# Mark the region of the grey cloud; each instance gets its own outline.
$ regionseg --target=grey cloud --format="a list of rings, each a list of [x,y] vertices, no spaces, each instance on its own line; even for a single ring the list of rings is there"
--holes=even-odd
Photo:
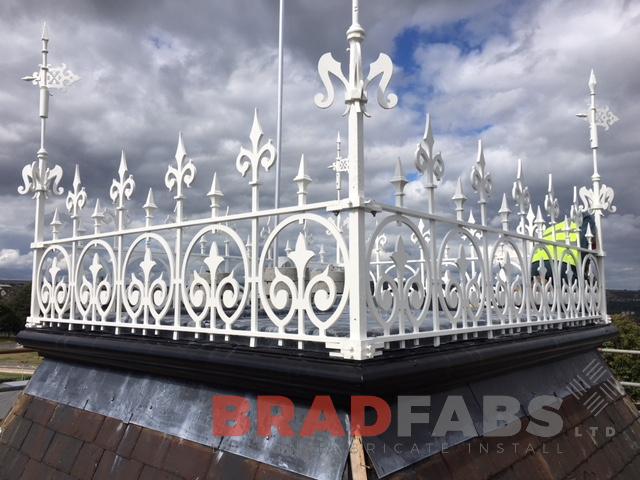
[[[0,61],[0,198],[13,212],[1,214],[0,248],[16,248],[26,256],[33,225],[31,199],[16,197],[20,168],[34,157],[38,141],[37,91],[17,79],[33,71],[38,62],[40,20],[49,19],[52,63],[64,61],[84,78],[70,90],[53,98],[47,145],[52,162],[64,166],[66,186],[70,186],[74,163],[78,163],[91,200],[84,213],[89,216],[96,196],[108,206],[108,188],[117,168],[121,148],[125,148],[138,187],[130,206],[139,214],[148,187],[153,187],[164,215],[172,209],[172,199],[164,187],[163,176],[175,150],[178,131],[183,130],[187,149],[199,169],[196,181],[188,193],[187,214],[196,216],[208,211],[206,194],[214,171],[218,172],[225,198],[235,212],[248,208],[248,183],[235,171],[235,156],[241,144],[247,144],[253,109],[258,106],[265,135],[275,138],[277,0],[172,2],[72,1],[45,2],[30,0],[4,2],[0,8],[0,34],[6,53]],[[572,185],[589,183],[590,157],[586,124],[572,115],[585,107],[588,69],[593,65],[599,77],[599,96],[623,119],[601,137],[601,169],[606,182],[616,188],[620,214],[607,219],[610,287],[637,286],[640,257],[634,253],[633,238],[637,238],[640,194],[635,186],[640,142],[634,128],[640,119],[634,100],[640,92],[640,68],[633,52],[640,39],[637,5],[614,2],[461,2],[408,0],[394,3],[381,0],[362,3],[362,23],[367,29],[365,57],[372,61],[380,50],[393,54],[395,37],[410,26],[428,33],[460,21],[467,42],[478,47],[463,53],[451,45],[423,45],[414,53],[418,68],[412,75],[399,69],[392,85],[407,90],[400,107],[387,113],[371,105],[372,119],[366,122],[368,191],[384,201],[391,198],[390,178],[396,156],[402,158],[407,172],[412,172],[413,150],[424,128],[424,110],[432,112],[437,146],[447,161],[446,182],[439,191],[439,205],[450,214],[453,182],[461,174],[473,208],[475,203],[468,181],[478,134],[484,138],[488,166],[495,178],[496,192],[489,206],[496,213],[502,190],[510,190],[517,157],[522,157],[536,204],[543,201],[547,170],[554,172],[557,193],[566,212]],[[330,50],[342,62],[347,56],[344,32],[349,22],[349,2],[336,0],[317,2],[287,1],[286,32],[285,126],[283,150],[283,204],[295,203],[295,189],[291,184],[301,152],[305,153],[313,180],[309,200],[324,200],[333,190],[333,177],[326,167],[333,159],[335,131],[346,133],[341,104],[320,112],[311,101],[321,86],[314,67],[320,54]],[[272,204],[273,174],[264,174],[262,205]],[[28,276],[28,267],[0,265],[0,276]],[[413,184],[409,198],[420,209],[424,201],[419,186]]]

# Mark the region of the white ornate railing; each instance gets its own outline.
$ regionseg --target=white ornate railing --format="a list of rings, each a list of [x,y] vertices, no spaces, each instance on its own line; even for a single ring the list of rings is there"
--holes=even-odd
[[[65,234],[58,210],[53,211],[50,240],[44,236],[46,194],[60,194],[61,168],[49,168],[44,139],[50,81],[46,66],[28,79],[40,87],[42,133],[38,161],[24,167],[22,193],[32,193],[36,200],[32,307],[27,326],[193,339],[204,342],[230,342],[287,347],[326,349],[333,355],[351,359],[371,358],[389,348],[531,332],[607,321],[604,291],[602,216],[612,208],[613,190],[601,183],[597,167],[597,127],[602,121],[595,108],[595,76],[590,78],[591,104],[589,119],[594,168],[591,188],[575,189],[572,204],[562,223],[551,177],[544,205],[548,223],[539,206],[534,213],[520,161],[511,195],[518,219],[512,220],[507,195],[503,195],[496,223],[487,208],[493,186],[481,143],[469,178],[478,198],[480,223],[464,210],[466,199],[460,178],[453,199],[455,216],[435,213],[436,191],[446,169],[442,155],[435,152],[430,118],[415,153],[415,164],[426,190],[426,210],[404,208],[406,178],[399,159],[391,180],[396,200],[393,206],[367,199],[364,192],[363,124],[368,87],[380,77],[377,98],[383,108],[393,108],[398,97],[386,93],[393,67],[389,57],[381,53],[364,78],[361,53],[364,30],[358,23],[358,1],[354,1],[352,24],[347,33],[350,55],[348,78],[330,54],[322,55],[318,67],[327,94],[315,97],[319,107],[331,106],[335,94],[330,75],[344,83],[348,120],[348,157],[341,157],[340,137],[335,162],[337,199],[308,205],[307,194],[311,181],[303,156],[296,177],[298,205],[266,210],[260,207],[260,170],[269,171],[277,160],[274,147],[265,138],[256,113],[249,136],[250,147],[239,150],[235,168],[250,181],[252,207],[243,213],[221,212],[224,195],[214,172],[209,196],[211,213],[205,218],[184,218],[185,189],[196,177],[196,167],[188,156],[180,134],[174,162],[166,171],[165,186],[174,194],[175,212],[163,222],[155,222],[155,195],[150,189],[144,206],[144,223],[130,220],[126,205],[137,189],[123,153],[109,192],[115,211],[104,211],[97,199],[91,217],[94,233],[84,233],[81,216],[88,199],[77,168],[66,202],[70,223]],[[44,31],[42,65],[47,66],[48,37]],[[341,199],[343,173],[348,177],[348,195]],[[590,220],[586,230],[581,227],[586,212]],[[65,87],[78,78],[70,72]],[[544,231],[553,226],[551,238]]]

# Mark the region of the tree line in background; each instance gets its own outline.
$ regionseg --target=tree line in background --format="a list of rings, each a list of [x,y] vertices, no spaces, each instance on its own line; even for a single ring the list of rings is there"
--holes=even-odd
[[[0,335],[14,335],[24,328],[27,316],[29,315],[31,290],[31,285],[28,283],[24,284],[17,284],[3,291],[3,293],[0,297]]]

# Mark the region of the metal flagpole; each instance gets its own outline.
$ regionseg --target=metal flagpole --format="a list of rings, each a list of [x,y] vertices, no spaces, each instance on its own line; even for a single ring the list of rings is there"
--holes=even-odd
[[[278,81],[277,104],[277,122],[276,145],[275,193],[274,208],[278,209],[280,205],[280,183],[281,161],[282,122],[283,83],[283,22],[284,0],[279,0],[279,18],[278,41]],[[274,253],[273,251],[274,266],[277,266],[278,258],[278,238],[274,239]],[[279,224],[279,218],[276,214],[275,225]]]

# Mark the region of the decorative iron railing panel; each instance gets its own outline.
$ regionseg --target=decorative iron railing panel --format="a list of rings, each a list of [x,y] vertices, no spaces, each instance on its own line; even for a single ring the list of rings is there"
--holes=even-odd
[[[250,146],[241,148],[234,162],[239,173],[248,179],[250,194],[246,212],[222,211],[224,195],[214,171],[209,193],[210,213],[202,218],[184,218],[184,202],[197,173],[180,133],[174,159],[165,174],[165,184],[176,204],[172,214],[163,222],[155,222],[156,204],[151,188],[144,204],[144,224],[133,224],[127,203],[138,193],[124,151],[108,193],[114,208],[106,211],[96,199],[91,218],[93,233],[85,233],[82,216],[88,198],[77,167],[66,202],[69,221],[64,224],[57,209],[52,213],[50,240],[45,237],[46,196],[61,193],[62,168],[49,166],[44,142],[50,88],[66,88],[79,78],[73,72],[47,64],[48,33],[43,31],[41,70],[26,78],[39,87],[42,134],[36,161],[24,167],[21,194],[33,194],[36,201],[32,303],[28,326],[155,336],[211,342],[228,342],[323,350],[346,359],[366,359],[382,353],[386,349],[516,334],[608,321],[606,310],[602,219],[606,211],[613,211],[613,189],[602,184],[597,162],[598,126],[608,128],[618,118],[609,112],[604,117],[595,107],[595,76],[589,79],[591,106],[588,114],[593,165],[592,186],[573,190],[573,202],[563,219],[550,174],[545,200],[534,211],[520,160],[510,196],[517,209],[513,220],[506,193],[495,216],[487,208],[494,187],[481,141],[468,181],[477,196],[477,208],[465,210],[466,197],[459,177],[450,215],[435,213],[437,187],[445,175],[445,157],[436,151],[430,116],[414,154],[414,162],[425,189],[425,209],[404,208],[406,179],[400,158],[390,181],[394,190],[395,206],[366,199],[364,179],[364,124],[369,88],[378,82],[377,101],[382,108],[394,108],[398,97],[387,92],[393,69],[390,57],[380,54],[365,78],[361,50],[364,37],[357,0],[353,0],[352,23],[347,33],[349,48],[348,75],[330,53],[322,56],[317,67],[326,93],[315,96],[318,107],[328,108],[336,96],[332,78],[344,86],[348,133],[348,155],[343,158],[338,134],[336,158],[329,162],[336,175],[336,199],[308,205],[307,196],[312,181],[303,155],[295,178],[297,205],[273,209],[260,207],[260,179],[279,160],[271,140],[266,140],[256,111],[249,135]],[[346,196],[342,191],[343,175],[349,181]],[[65,70],[64,81],[50,73]]]

